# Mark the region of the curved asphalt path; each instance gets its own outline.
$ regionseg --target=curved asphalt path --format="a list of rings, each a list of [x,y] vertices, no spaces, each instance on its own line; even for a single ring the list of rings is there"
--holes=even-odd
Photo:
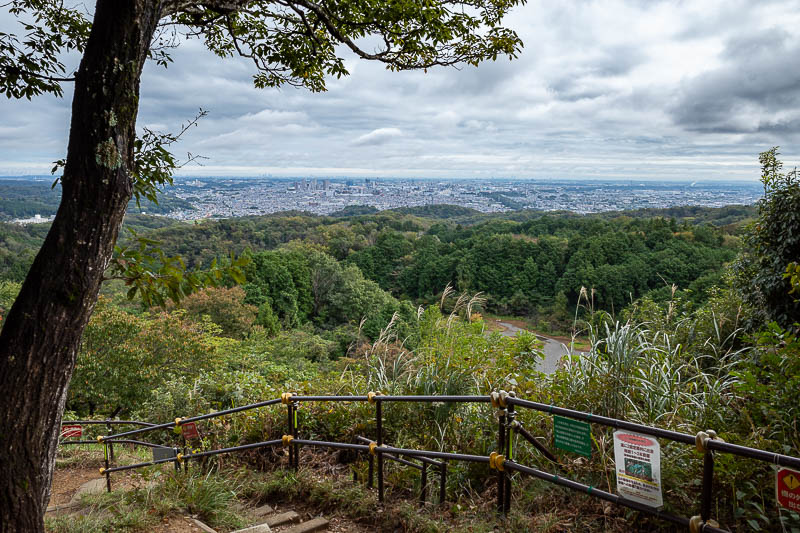
[[[535,335],[543,344],[542,351],[546,357],[538,363],[538,370],[548,374],[555,372],[562,357],[569,352],[569,348],[559,341],[539,335]],[[502,336],[513,337],[519,332],[524,330],[507,322],[499,321],[495,322],[504,328],[500,332]],[[586,353],[575,350],[573,353]]]

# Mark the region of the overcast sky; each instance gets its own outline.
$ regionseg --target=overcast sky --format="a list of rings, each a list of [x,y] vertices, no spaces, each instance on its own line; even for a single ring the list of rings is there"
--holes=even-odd
[[[511,13],[505,24],[518,32],[526,45],[517,61],[503,59],[473,67],[404,73],[389,73],[381,65],[348,58],[349,77],[329,81],[327,93],[315,94],[299,89],[259,90],[252,87],[252,70],[245,60],[221,60],[205,50],[198,40],[179,47],[168,70],[150,64],[143,74],[139,126],[172,131],[202,107],[210,113],[181,143],[177,152],[207,156],[203,167],[186,167],[183,175],[226,175],[486,177],[757,180],[759,152],[778,144],[788,166],[800,163],[800,7],[800,0],[572,1],[545,2],[533,0]],[[45,173],[65,152],[71,92],[62,99],[41,96],[31,102],[0,100],[0,175]],[[0,20],[6,28],[10,16],[3,11]]]

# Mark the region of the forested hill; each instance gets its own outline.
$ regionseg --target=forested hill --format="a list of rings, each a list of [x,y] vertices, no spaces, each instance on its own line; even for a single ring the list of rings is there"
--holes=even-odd
[[[296,239],[317,246],[341,262],[357,265],[366,276],[397,297],[428,302],[448,284],[459,290],[482,292],[489,297],[490,308],[497,312],[566,319],[568,309],[573,308],[581,287],[595,288],[594,303],[598,309],[619,310],[647,293],[657,299],[668,296],[674,284],[692,299],[701,299],[705,289],[720,280],[722,265],[736,256],[739,229],[753,215],[753,208],[738,206],[719,208],[688,207],[583,215],[526,211],[484,214],[456,206],[430,206],[347,216],[319,216],[297,212],[192,223],[139,215],[128,217],[126,225],[160,242],[165,254],[182,256],[191,269],[209,264],[214,257],[273,249]],[[47,229],[44,225],[18,226],[2,224],[0,228],[0,277],[20,281]]]
[[[30,218],[37,214],[46,218],[55,214],[58,208],[61,198],[61,189],[59,184],[53,185],[54,178],[44,178],[34,181],[30,179],[0,179],[0,221],[7,221],[23,218]],[[139,206],[132,199],[128,208],[128,213],[166,214],[179,209],[193,209],[191,204],[170,194],[163,194],[157,205],[143,198]]]

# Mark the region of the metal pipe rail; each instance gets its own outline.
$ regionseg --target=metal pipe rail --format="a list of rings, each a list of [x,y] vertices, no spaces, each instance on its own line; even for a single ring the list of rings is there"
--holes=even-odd
[[[280,398],[266,401],[225,410],[188,418],[182,418],[179,422],[176,420],[176,425],[181,425],[192,422],[200,421],[245,411],[281,403]]]
[[[272,440],[240,446],[194,453],[183,455],[181,456],[180,461],[185,461],[192,459],[217,455],[221,454],[260,448],[262,447],[271,446],[282,444],[282,439],[275,439]]]
[[[430,464],[437,467],[441,467],[444,463],[425,457],[417,457],[417,459],[424,463]],[[356,440],[367,443],[374,442],[366,437],[361,436],[356,436]],[[413,466],[419,467],[419,465],[414,464]]]
[[[489,396],[461,395],[432,395],[406,396],[376,395],[372,397],[372,401],[389,402],[451,403],[463,402],[474,403],[488,403],[491,401]],[[346,402],[361,402],[365,401],[370,402],[370,396],[337,396],[333,395],[321,396],[311,396],[293,395],[289,398],[293,402],[323,401]]]
[[[100,437],[100,442],[121,437],[127,437],[157,430],[166,429],[192,422],[200,421],[276,404],[282,403],[282,399],[278,398],[234,408],[188,418],[176,418],[175,423],[151,424],[147,427]],[[388,396],[376,395],[371,400],[383,402],[385,401],[422,402],[434,403],[439,402],[464,402],[489,403],[491,399],[487,396]],[[310,396],[292,395],[290,399],[293,402],[330,401],[343,402],[370,402],[370,396],[350,396],[322,395]]]
[[[147,427],[155,426],[155,424],[148,422],[110,419],[108,420],[62,420],[60,425],[72,425],[76,424],[81,425],[137,425]]]
[[[64,444],[73,445],[79,444],[88,445],[101,445],[106,443],[111,444],[129,444],[143,446],[153,448],[160,448],[171,449],[171,447],[163,445],[141,441],[125,439],[115,439],[111,440],[104,440],[102,444],[95,440],[81,441],[63,441],[59,444],[66,445]]]
[[[156,430],[163,429],[171,428],[175,426],[175,422],[171,422],[138,429],[105,436],[98,437],[98,442],[102,443],[107,440],[116,439],[120,437],[126,437],[134,435],[137,435]]]
[[[514,405],[552,414],[572,418],[619,429],[624,429],[695,446],[697,442],[697,436],[620,420],[569,409],[516,398],[508,396],[505,401],[509,405]],[[781,466],[800,468],[800,458],[780,454],[728,443],[712,439],[707,442],[707,448],[714,450],[772,463]]]
[[[144,467],[167,463],[176,463],[177,460],[174,456],[169,458],[161,459],[157,460],[129,465],[120,466],[116,467],[102,468],[100,469],[100,473],[106,475],[115,472],[130,470]]]
[[[383,445],[381,449],[380,453],[391,453],[413,457],[421,457],[435,458],[447,460],[453,460],[489,464],[491,457],[484,456],[443,452],[397,448]]]
[[[614,494],[578,482],[545,472],[510,461],[506,461],[503,467],[509,470],[516,471],[568,488],[572,490],[596,497],[606,501],[630,508],[686,528],[690,527],[690,519],[678,516],[626,499]],[[729,531],[704,523],[698,531],[713,533],[729,533]]]
[[[228,415],[244,411],[281,403],[281,399],[274,399],[266,401],[250,404],[236,408],[228,409],[207,414],[188,418],[176,418],[174,422],[154,425],[153,423],[149,427],[101,437],[103,441],[110,439],[144,433],[155,430],[171,428],[189,423]]]
[[[663,429],[606,417],[584,412],[516,398],[508,396],[505,401],[509,405],[514,405],[527,408],[554,415],[558,415],[616,428],[634,431],[691,445],[695,445],[696,440],[696,436]]]
[[[399,463],[419,470],[423,470],[423,465],[418,464],[401,458],[397,456],[390,454],[384,454],[385,457],[389,459]],[[356,439],[361,442],[371,443],[372,441],[363,437],[357,436]]]
[[[522,436],[550,461],[556,463],[558,462],[557,458],[528,431],[518,420],[510,426]]]
[[[103,474],[134,469],[166,463],[178,463],[192,459],[252,449],[282,444],[282,439],[276,439],[262,442],[204,452],[200,452],[183,455],[179,454],[174,457],[122,466],[100,469]]]
[[[179,454],[174,447],[177,456],[138,464],[109,468],[107,454],[105,472],[110,490],[109,473],[171,462],[178,466],[193,459],[281,444],[288,448],[290,466],[298,469],[301,446],[309,446],[351,450],[369,454],[369,488],[373,486],[374,459],[377,459],[378,498],[382,503],[384,494],[383,459],[390,459],[421,470],[421,500],[425,500],[428,466],[433,465],[441,471],[440,502],[445,500],[447,460],[487,464],[497,472],[498,490],[498,511],[506,513],[510,510],[512,489],[510,472],[518,472],[648,514],[676,525],[698,531],[717,533],[724,532],[710,519],[713,488],[714,452],[728,453],[777,465],[800,468],[800,458],[728,443],[718,439],[713,431],[692,435],[517,398],[513,394],[502,392],[479,396],[431,395],[422,396],[388,395],[372,392],[366,395],[296,395],[286,392],[280,398],[188,418],[176,418],[174,422],[157,424],[129,421],[146,427],[98,438],[98,442],[109,445],[124,442],[162,448],[169,447],[119,438],[157,430],[178,427],[187,423],[210,419],[280,403],[287,406],[288,432],[280,439],[203,452]],[[515,406],[614,428],[632,431],[697,447],[703,453],[704,462],[701,492],[700,515],[690,519],[669,513],[584,484],[517,463],[513,456],[514,431],[532,444],[550,460],[555,461],[556,457],[516,420]],[[497,451],[488,456],[398,448],[384,444],[382,405],[394,402],[445,403],[490,403],[499,410]],[[376,438],[356,437],[360,444],[299,439],[298,409],[301,402],[367,402],[375,407]],[[122,424],[127,421],[85,421],[96,424]],[[64,441],[71,444],[91,443],[95,441]],[[403,458],[420,460],[423,466]]]

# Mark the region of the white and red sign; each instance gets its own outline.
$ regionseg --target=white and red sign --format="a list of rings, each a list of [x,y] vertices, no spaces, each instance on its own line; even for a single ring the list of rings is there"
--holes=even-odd
[[[200,436],[195,422],[189,422],[181,425],[181,432],[183,437],[188,440],[193,439],[199,438]]]
[[[790,510],[800,512],[800,472],[792,470],[788,468],[781,468],[777,471],[776,480],[776,495],[777,501],[780,506]]]
[[[614,446],[618,494],[624,498],[657,508],[663,506],[660,471],[660,446],[657,440],[653,437],[646,435],[618,429],[614,434]]]
[[[80,437],[82,436],[82,425],[61,425],[61,438]]]

